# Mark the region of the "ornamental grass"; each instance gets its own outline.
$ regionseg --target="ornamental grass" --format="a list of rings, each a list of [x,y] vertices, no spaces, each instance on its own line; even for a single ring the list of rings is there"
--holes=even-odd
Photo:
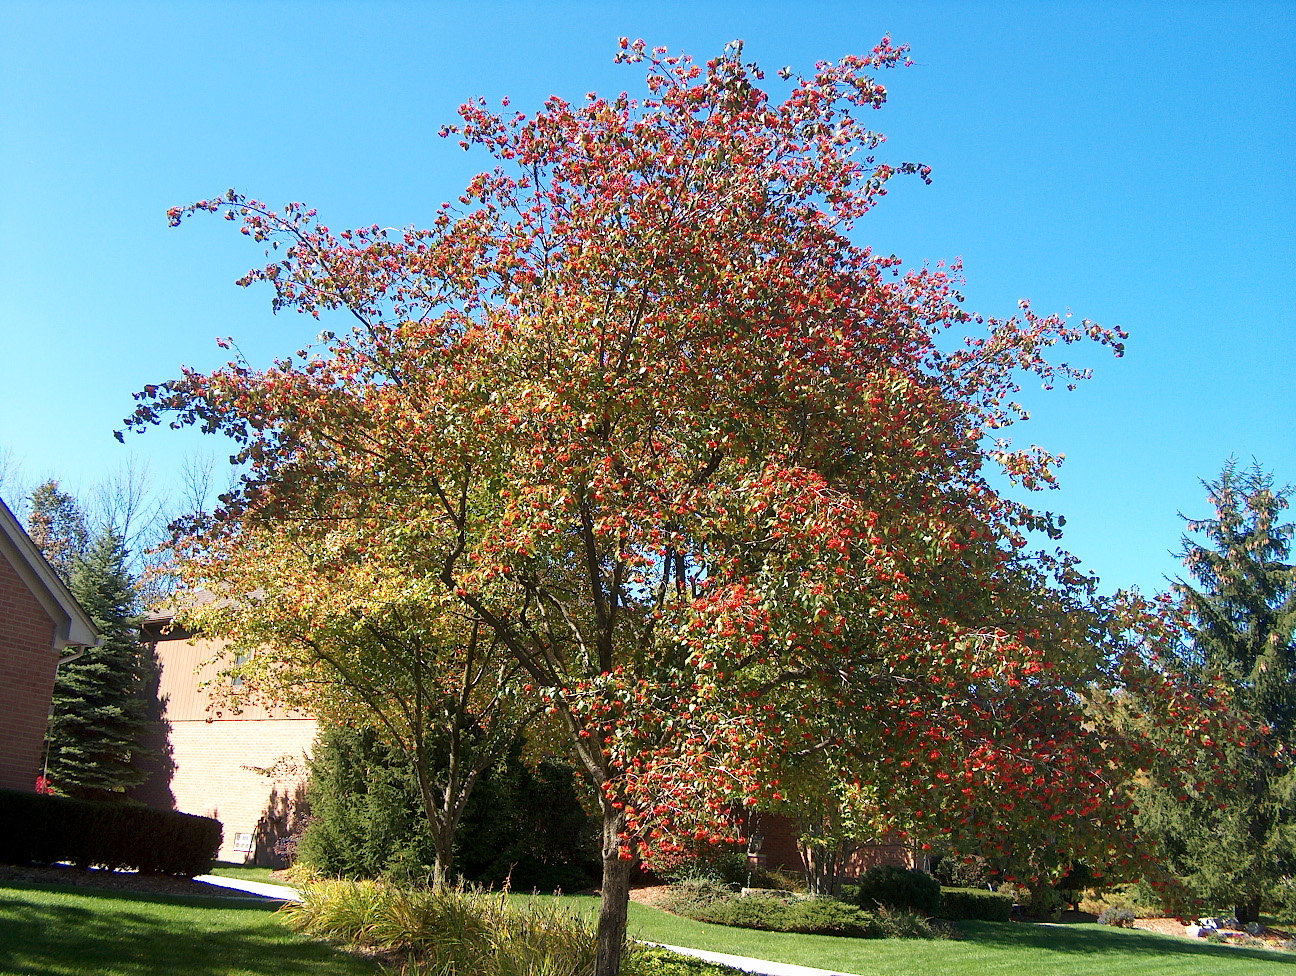
[[[387,956],[408,976],[583,976],[592,970],[595,954],[595,938],[588,919],[559,906],[553,898],[535,896],[525,901],[511,900],[506,892],[494,892],[462,886],[406,887],[380,881],[327,880],[309,883],[302,889],[302,901],[282,909],[289,926],[299,932]]]

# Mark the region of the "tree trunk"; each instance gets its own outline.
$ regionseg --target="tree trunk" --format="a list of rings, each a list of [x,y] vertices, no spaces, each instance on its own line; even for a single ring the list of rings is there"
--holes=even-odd
[[[438,888],[450,882],[453,878],[455,829],[444,830],[437,828],[434,824],[433,835],[434,856],[433,875],[433,886]]]
[[[1234,915],[1239,925],[1244,926],[1253,922],[1259,922],[1261,900],[1259,895],[1252,895],[1246,902],[1235,905]]]
[[[799,852],[806,867],[806,879],[809,893],[821,897],[833,897],[840,891],[840,873],[842,861],[840,846],[823,841],[808,841],[804,839],[798,843]]]
[[[630,879],[634,864],[633,860],[623,859],[620,854],[620,835],[626,821],[623,812],[612,808],[605,798],[603,802],[603,833],[601,901],[597,930],[597,954],[594,976],[619,976],[626,937]]]

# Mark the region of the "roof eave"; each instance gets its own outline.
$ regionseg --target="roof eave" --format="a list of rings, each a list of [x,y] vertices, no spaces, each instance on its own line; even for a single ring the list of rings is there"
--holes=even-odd
[[[0,551],[55,623],[53,649],[60,652],[67,647],[90,647],[99,643],[99,634],[93,622],[32,541],[5,503],[0,498]]]

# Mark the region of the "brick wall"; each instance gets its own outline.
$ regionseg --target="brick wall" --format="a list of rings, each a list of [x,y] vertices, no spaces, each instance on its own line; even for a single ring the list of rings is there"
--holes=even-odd
[[[762,835],[761,853],[765,855],[767,867],[803,872],[804,865],[797,847],[797,827],[792,820],[782,815],[761,813],[757,822]],[[857,877],[871,867],[886,864],[907,868],[919,867],[910,848],[898,843],[884,843],[865,847],[851,856],[842,874],[846,877]]]
[[[6,557],[0,554],[0,788],[32,791],[41,767],[42,751],[58,656],[53,647],[55,623],[32,594]]]
[[[304,800],[307,758],[311,753],[319,724],[311,715],[249,703],[240,711],[212,705],[211,684],[220,682],[222,643],[189,637],[181,631],[162,632],[156,627],[147,628],[161,740],[152,744],[162,755],[152,766],[153,778],[131,792],[134,798],[154,807],[217,818],[225,828],[219,860],[278,865],[273,843],[287,832],[295,812]],[[252,835],[252,851],[236,850],[236,840],[239,834]]]
[[[219,860],[240,862],[273,863],[273,842],[284,833],[293,810],[303,799],[305,777],[304,760],[310,754],[317,730],[317,721],[308,718],[260,719],[185,720],[171,723],[170,740],[174,769],[169,787],[178,811],[217,818],[225,827]],[[242,832],[252,835],[253,851],[244,853],[235,849],[236,836]],[[269,776],[257,770],[274,770]]]

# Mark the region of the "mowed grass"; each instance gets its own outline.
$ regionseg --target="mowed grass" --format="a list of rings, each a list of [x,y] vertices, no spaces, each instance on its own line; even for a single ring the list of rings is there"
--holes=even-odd
[[[104,891],[24,885],[12,882],[0,884],[0,976],[266,976],[373,976],[380,971],[375,964],[292,934],[273,913],[279,904],[231,907],[219,899],[151,896]]]
[[[272,868],[236,864],[218,861],[209,873],[216,876],[273,884],[279,883],[271,877],[273,870]]]
[[[960,922],[963,940],[864,940],[755,931],[695,922],[632,902],[629,927],[631,936],[648,941],[717,951],[865,976],[1218,976],[1296,976],[1296,953],[1221,946],[1147,932],[1089,924],[1045,925],[1026,923]],[[596,911],[597,899],[591,896],[563,896],[590,912]]]
[[[220,899],[168,897],[9,883],[0,884],[0,976],[172,976],[374,976],[380,971],[375,964],[292,934],[273,913],[273,905],[231,907]],[[1296,973],[1296,954],[1224,946],[1096,925],[1043,925],[1020,923],[963,923],[965,940],[860,940],[761,932],[693,922],[641,905],[631,904],[630,931],[637,938],[870,976],[1219,976]],[[562,896],[561,903],[591,914],[598,908],[596,897]]]

